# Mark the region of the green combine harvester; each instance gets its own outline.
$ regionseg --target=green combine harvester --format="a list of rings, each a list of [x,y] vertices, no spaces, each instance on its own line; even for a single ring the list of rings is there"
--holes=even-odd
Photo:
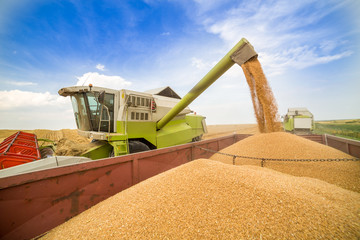
[[[116,90],[93,86],[76,86],[59,89],[59,95],[66,97],[70,95],[79,134],[97,141],[97,146],[86,152],[83,156],[93,159],[97,159],[155,149],[167,147],[201,140],[202,136],[207,130],[204,116],[194,114],[187,106],[232,66],[236,63],[241,65],[257,54],[249,42],[243,38],[181,99],[170,87],[166,87],[145,92],[138,92],[124,89]]]
[[[306,108],[289,108],[287,114],[282,118],[284,118],[283,123],[284,129],[286,132],[290,132],[296,134],[311,134],[315,128],[315,124],[313,114]]]

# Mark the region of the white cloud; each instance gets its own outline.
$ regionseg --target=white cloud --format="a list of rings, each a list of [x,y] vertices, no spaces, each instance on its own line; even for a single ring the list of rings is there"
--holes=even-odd
[[[349,56],[353,54],[351,51],[345,51],[338,54],[328,55],[320,55],[315,49],[308,46],[304,46],[300,47],[292,48],[280,52],[271,54],[266,52],[259,53],[259,57],[260,61],[265,68],[267,68],[267,76],[273,76],[282,74],[285,70],[290,68],[297,69],[303,69],[312,66],[320,64],[324,64],[333,61]]]
[[[229,0],[195,0],[193,1],[197,4],[198,10],[200,14],[207,11],[218,8],[221,4],[225,4],[223,3],[229,2]]]
[[[78,86],[87,85],[91,83],[93,86],[97,86],[102,87],[114,89],[121,89],[129,87],[132,83],[126,80],[119,76],[111,76],[100,74],[96,72],[89,72],[84,74],[80,77],[77,77],[78,80],[76,84]]]
[[[346,49],[344,42],[330,26],[326,28],[309,30],[309,26],[313,26],[325,17],[342,6],[342,3],[335,2],[331,3],[311,0],[297,1],[289,1],[277,0],[272,2],[260,1],[244,2],[231,9],[226,13],[224,18],[216,19],[209,15],[203,22],[208,32],[219,35],[227,44],[227,48],[231,47],[244,36],[251,42],[262,61],[262,65],[266,68],[269,75],[275,75],[283,73],[286,69],[293,68],[300,69],[329,62],[350,56],[352,52]],[[329,39],[329,36],[335,37],[331,41],[323,39]],[[306,10],[312,8],[311,12]],[[202,1],[197,1],[198,5]]]
[[[334,50],[335,48],[336,50],[337,43],[335,41],[331,40],[325,40],[320,43],[320,48],[323,52],[327,54]]]
[[[72,128],[76,128],[75,122],[70,100],[67,98],[47,92],[41,92],[43,93],[17,90],[12,90],[8,91],[0,91],[0,128],[7,129],[53,129]]]
[[[48,106],[60,106],[58,105],[64,106],[68,103],[65,98],[58,95],[54,95],[48,92],[43,93],[39,93],[27,91],[15,90],[11,90],[9,91],[0,91],[0,110],[6,110],[24,108],[30,108]]]
[[[5,83],[17,86],[31,86],[38,85],[37,83],[31,82],[26,82],[12,81],[8,81]]]
[[[208,125],[215,124],[232,124],[255,123],[254,112],[252,105],[250,94],[248,89],[246,88],[239,89],[239,84],[230,88],[226,87],[226,86],[222,88],[223,84],[216,84],[216,86],[212,87],[202,94],[202,96],[191,104],[190,109],[194,111],[198,114],[206,117],[206,121]]]
[[[44,128],[51,129],[76,128],[75,122],[70,99],[49,92],[36,92],[17,90],[11,90],[9,91],[0,91],[0,128],[9,129],[29,129]],[[81,77],[78,77],[77,85],[82,85],[86,80],[86,84],[92,83],[93,85],[117,89],[119,89],[130,86],[131,83],[118,76],[108,76],[90,72],[85,74]]]
[[[209,64],[204,62],[203,60],[195,57],[194,56],[191,60],[191,65],[197,68],[198,69],[202,70],[208,68],[209,68]]]
[[[96,69],[103,71],[105,70],[105,66],[101,64],[97,64],[96,67]]]

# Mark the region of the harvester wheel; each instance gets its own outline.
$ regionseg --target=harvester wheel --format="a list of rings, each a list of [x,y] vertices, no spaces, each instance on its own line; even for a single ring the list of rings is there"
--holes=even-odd
[[[129,152],[131,153],[135,153],[145,151],[147,151],[151,149],[145,144],[139,141],[129,141]]]
[[[192,139],[192,143],[193,142],[201,141],[202,137],[202,135],[198,136]]]
[[[114,157],[115,155],[113,147],[109,154],[109,157]]]
[[[46,147],[40,150],[41,159],[50,157],[54,156],[54,150],[50,147]]]

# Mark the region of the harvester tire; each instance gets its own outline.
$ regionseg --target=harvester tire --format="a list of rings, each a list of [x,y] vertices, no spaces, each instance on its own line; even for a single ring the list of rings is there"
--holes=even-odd
[[[54,150],[50,147],[46,147],[40,150],[41,159],[50,157],[54,156]]]
[[[130,153],[134,153],[146,151],[147,151],[151,149],[145,144],[139,141],[129,141],[129,151]]]
[[[193,142],[201,141],[202,137],[202,135],[198,136],[192,139],[192,143]]]

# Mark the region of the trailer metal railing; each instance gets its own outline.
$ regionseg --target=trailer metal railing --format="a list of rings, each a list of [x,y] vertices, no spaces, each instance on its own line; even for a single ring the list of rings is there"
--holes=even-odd
[[[355,157],[360,158],[360,141],[353,140],[335,136],[326,134],[324,134],[323,137],[323,144],[327,145],[334,148],[344,152],[350,155]]]

